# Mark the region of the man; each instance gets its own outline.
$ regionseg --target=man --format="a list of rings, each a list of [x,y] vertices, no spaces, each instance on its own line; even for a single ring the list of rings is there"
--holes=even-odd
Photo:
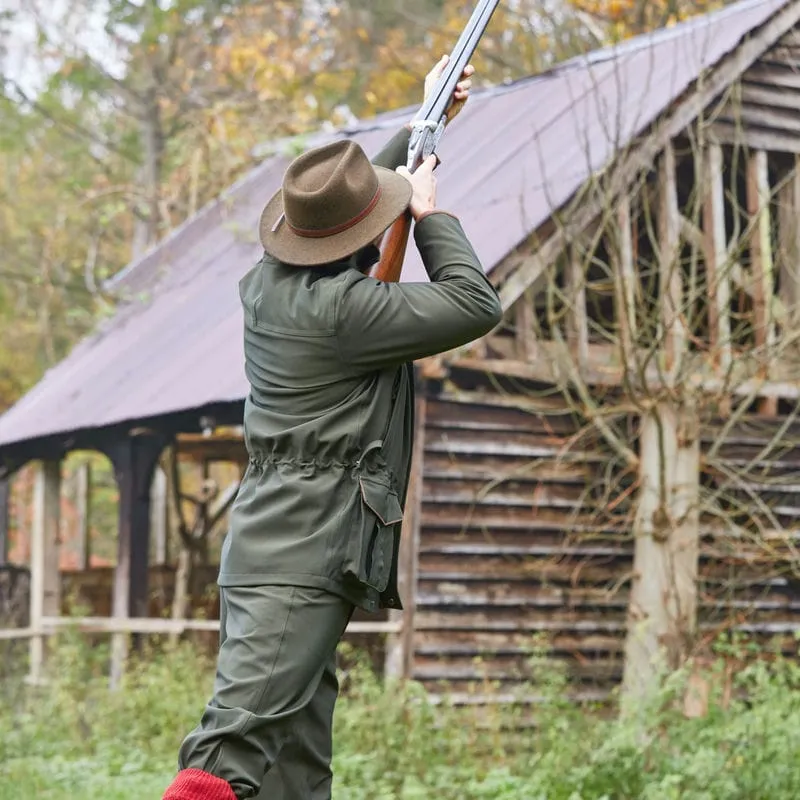
[[[304,153],[288,167],[281,190],[265,206],[259,226],[265,257],[239,284],[245,319],[245,368],[252,389],[245,405],[245,437],[250,461],[232,511],[220,566],[221,639],[214,693],[197,728],[185,739],[179,754],[180,771],[163,800],[234,800],[258,796],[272,800],[329,800],[331,796],[331,723],[338,688],[334,652],[356,605],[372,612],[381,607],[401,608],[396,582],[399,533],[410,465],[413,422],[413,361],[466,343],[490,331],[501,319],[500,303],[457,219],[435,207],[434,155],[412,175],[397,165],[405,161],[409,132],[407,127],[391,140],[372,165],[356,143],[341,141]],[[385,231],[408,208],[415,220],[415,239],[431,283],[385,283],[367,276],[380,254],[377,245]],[[468,67],[458,86],[447,117],[452,120],[467,100],[472,68]],[[445,56],[426,78],[426,95],[448,62]]]

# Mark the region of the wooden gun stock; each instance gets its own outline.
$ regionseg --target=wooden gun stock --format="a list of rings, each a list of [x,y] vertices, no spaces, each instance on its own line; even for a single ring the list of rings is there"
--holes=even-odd
[[[393,224],[389,232],[387,241],[383,249],[380,261],[375,269],[372,277],[385,282],[399,282],[412,221],[411,214],[407,209]]]

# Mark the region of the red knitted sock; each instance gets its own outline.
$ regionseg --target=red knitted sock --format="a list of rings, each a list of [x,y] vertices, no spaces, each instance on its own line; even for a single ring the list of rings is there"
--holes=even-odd
[[[179,772],[173,782],[167,789],[162,800],[237,800],[235,795],[229,783],[222,779],[198,769],[186,769]]]

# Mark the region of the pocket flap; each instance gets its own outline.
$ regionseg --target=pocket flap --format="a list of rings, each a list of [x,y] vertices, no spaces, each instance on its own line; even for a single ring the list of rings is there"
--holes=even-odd
[[[359,479],[363,501],[377,516],[384,526],[390,526],[401,521],[403,517],[403,512],[396,492],[384,482],[371,477],[362,475]]]

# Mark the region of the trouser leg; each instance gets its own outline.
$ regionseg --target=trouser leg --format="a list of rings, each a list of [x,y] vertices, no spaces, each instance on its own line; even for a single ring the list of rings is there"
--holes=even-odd
[[[332,756],[332,722],[335,704],[338,693],[338,681],[336,675],[335,653],[327,663],[316,692],[312,700],[297,716],[288,737],[275,762],[266,775],[257,800],[330,800],[332,788],[331,760]]]
[[[185,739],[179,754],[180,769],[199,769],[228,781],[238,798],[253,798],[285,745],[292,747],[287,752],[288,779],[295,785],[330,782],[330,724],[337,688],[331,664],[338,643],[352,612],[352,605],[338,596],[320,590],[297,587],[262,586],[258,587],[226,587],[221,590],[221,601],[224,605],[224,631],[221,642],[214,693],[197,728]],[[314,799],[328,795],[310,794]],[[315,727],[322,722],[324,731]]]

